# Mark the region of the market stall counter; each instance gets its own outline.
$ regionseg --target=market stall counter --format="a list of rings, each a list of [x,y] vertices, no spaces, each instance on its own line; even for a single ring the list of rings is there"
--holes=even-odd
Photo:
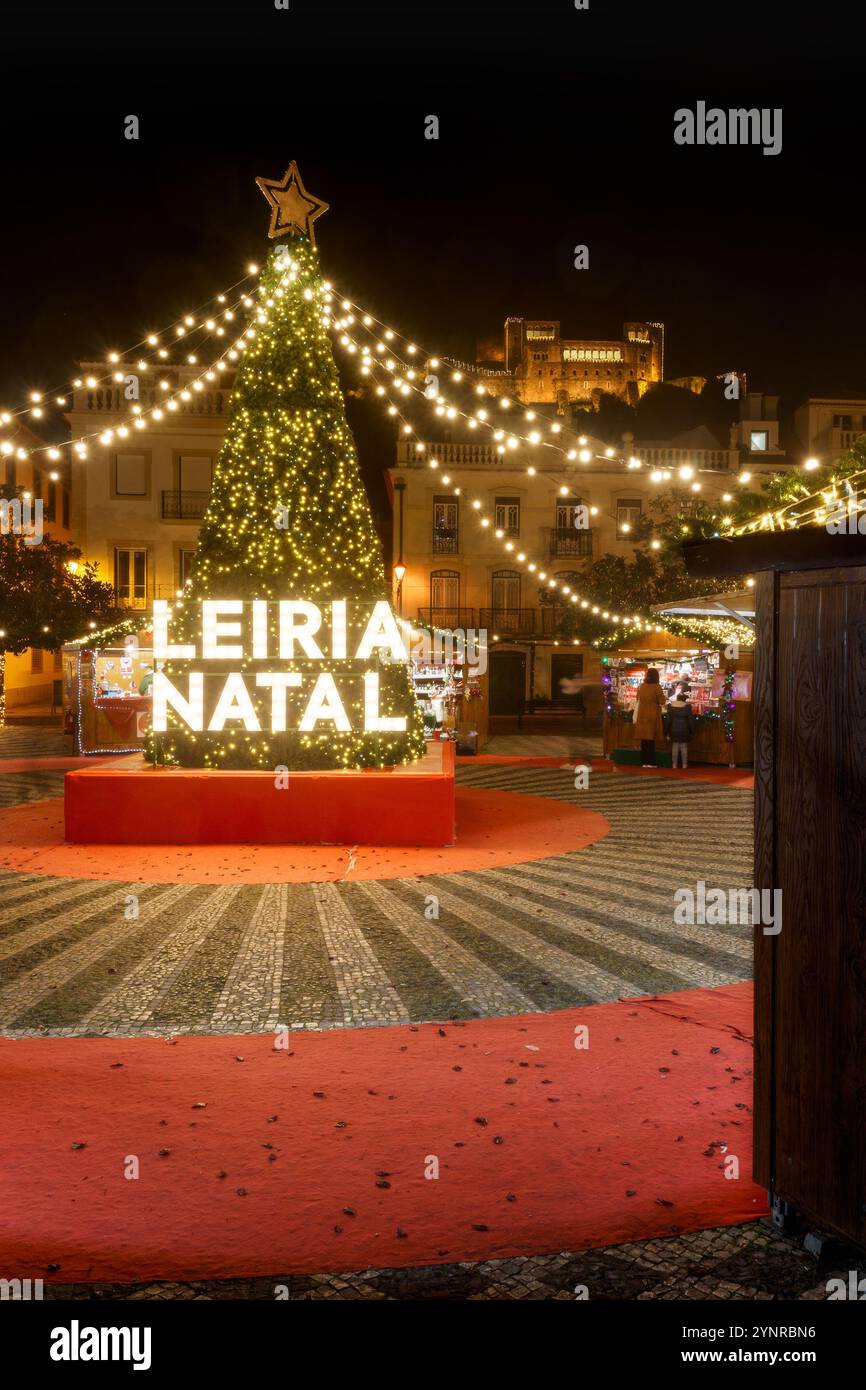
[[[75,752],[84,755],[143,751],[151,718],[151,687],[153,675],[152,631],[142,627],[140,620],[132,619],[104,631],[68,644],[63,649],[62,665],[63,677],[64,731],[73,736]]]
[[[728,766],[751,766],[753,762],[754,728],[752,704],[753,653],[741,650],[734,662],[714,651],[703,649],[689,652],[652,650],[612,654],[603,660],[603,688],[605,692],[604,753],[618,763],[641,762],[640,740],[635,736],[633,718],[637,692],[651,666],[658,669],[661,688],[670,699],[684,687],[696,720],[696,729],[688,750],[689,762]],[[671,745],[667,739],[656,745],[655,756],[657,765],[671,766]]]

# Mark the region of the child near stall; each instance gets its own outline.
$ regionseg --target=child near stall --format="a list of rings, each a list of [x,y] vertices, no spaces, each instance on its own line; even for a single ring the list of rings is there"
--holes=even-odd
[[[681,768],[685,769],[688,765],[688,744],[695,733],[696,722],[693,710],[688,698],[688,691],[678,690],[674,697],[668,704],[665,716],[665,730],[672,744],[672,767],[677,768],[679,756]]]

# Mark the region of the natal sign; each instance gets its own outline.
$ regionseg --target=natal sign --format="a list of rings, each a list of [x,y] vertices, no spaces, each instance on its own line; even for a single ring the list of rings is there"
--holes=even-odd
[[[362,711],[365,733],[405,732],[407,717],[380,713],[379,661],[407,661],[406,647],[387,601],[334,600],[321,606],[304,599],[267,600],[215,599],[200,601],[199,642],[176,644],[169,642],[169,604],[154,601],[153,636],[155,672],[153,684],[153,731],[167,732],[169,707],[191,731],[217,734],[236,730],[281,733],[293,728],[306,733],[353,730],[348,710]],[[361,630],[360,640],[349,648],[347,633]],[[160,666],[170,661],[172,678]]]

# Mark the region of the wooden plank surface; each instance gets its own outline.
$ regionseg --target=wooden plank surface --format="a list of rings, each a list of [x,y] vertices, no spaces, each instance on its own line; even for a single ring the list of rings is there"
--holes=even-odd
[[[857,1242],[866,1243],[866,811],[866,568],[778,575],[774,752],[774,788],[761,787],[756,825],[762,879],[769,877],[767,807],[772,804],[775,830],[776,885],[782,889],[783,927],[770,949],[774,958],[774,1091],[770,1113],[775,1120],[775,1190],[804,1213]],[[755,1141],[765,1152],[764,1121],[767,1039],[761,1042],[759,1097],[761,1139]],[[766,1007],[766,947],[759,943],[759,1016]],[[758,739],[765,776],[769,733],[762,717]]]
[[[754,812],[755,840],[754,883],[758,889],[772,889],[776,882],[774,817],[775,813],[775,791],[774,770],[776,721],[775,716],[776,604],[777,579],[772,571],[759,573],[756,579],[756,639],[753,690],[755,797]],[[774,939],[756,928],[754,953],[755,971],[755,1041],[753,1175],[756,1181],[770,1188],[773,1181],[773,1135],[775,1122],[773,1104]]]

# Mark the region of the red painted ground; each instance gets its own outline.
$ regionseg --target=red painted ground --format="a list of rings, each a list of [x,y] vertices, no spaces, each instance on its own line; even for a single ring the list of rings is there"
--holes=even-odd
[[[456,792],[457,842],[453,847],[392,848],[331,846],[178,846],[68,845],[63,840],[63,800],[53,799],[15,806],[0,813],[0,867],[38,874],[131,881],[227,883],[310,882],[389,878],[501,866],[561,854],[591,844],[608,834],[609,824],[601,814],[546,798],[499,791],[459,788]]]
[[[466,1023],[298,1034],[279,1052],[270,1037],[0,1040],[5,1115],[0,1135],[0,1267],[6,1277],[29,1275],[58,1281],[220,1277],[394,1266],[546,1252],[623,1242],[747,1220],[765,1213],[765,1193],[751,1183],[751,986],[737,985],[552,1013]],[[725,1179],[722,1143],[740,1162],[739,1180]],[[589,1050],[575,1050],[574,1029],[589,1027]],[[139,1180],[123,1177],[132,1155],[139,1161]],[[424,1178],[433,1157],[439,1161],[439,1179]]]

